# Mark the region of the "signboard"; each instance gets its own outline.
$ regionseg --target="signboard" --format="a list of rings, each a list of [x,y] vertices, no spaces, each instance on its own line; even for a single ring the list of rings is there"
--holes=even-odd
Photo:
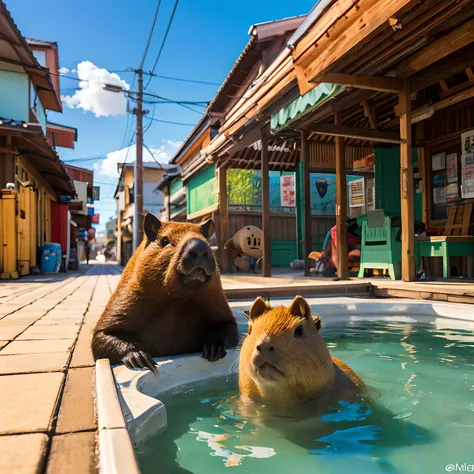
[[[296,196],[295,175],[293,174],[291,175],[284,175],[280,177],[280,186],[281,194],[280,192],[281,200],[281,207],[296,207]]]
[[[94,214],[94,207],[87,207],[87,215],[89,216],[93,216]]]
[[[457,153],[451,153],[453,154],[448,154],[446,157],[446,167],[447,179],[448,183],[457,183],[458,179],[457,158]]]
[[[462,133],[461,138],[462,160],[461,158],[462,168],[462,181],[461,190],[463,199],[474,198],[474,130]]]
[[[92,217],[92,224],[97,224],[101,223],[99,221],[99,216],[101,215],[97,214],[93,214]]]
[[[93,186],[92,193],[92,200],[95,201],[99,201],[100,199],[100,186]]]
[[[349,207],[353,208],[360,207],[365,207],[365,193],[364,178],[359,178],[361,179],[356,179],[348,183],[349,189]]]

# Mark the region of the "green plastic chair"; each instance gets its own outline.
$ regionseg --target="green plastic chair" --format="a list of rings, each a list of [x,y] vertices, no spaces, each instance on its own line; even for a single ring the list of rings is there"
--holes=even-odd
[[[366,269],[387,269],[392,280],[400,279],[401,275],[401,243],[396,238],[400,231],[400,227],[391,227],[391,218],[385,215],[383,210],[375,210],[367,214],[367,221],[363,222],[362,229],[361,257],[360,268],[358,277],[363,278]]]

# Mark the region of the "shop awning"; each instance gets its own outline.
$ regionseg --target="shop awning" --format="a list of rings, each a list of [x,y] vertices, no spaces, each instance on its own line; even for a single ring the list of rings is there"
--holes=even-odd
[[[344,90],[344,86],[340,86],[326,83],[322,83],[307,93],[299,97],[289,104],[281,109],[271,117],[271,130],[276,131],[284,127],[305,114],[316,109],[321,106],[329,100],[335,97]]]

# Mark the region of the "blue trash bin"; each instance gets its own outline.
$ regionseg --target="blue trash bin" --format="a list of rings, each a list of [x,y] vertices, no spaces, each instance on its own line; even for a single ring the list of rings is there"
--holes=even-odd
[[[61,245],[56,243],[46,243],[40,248],[41,255],[40,268],[43,273],[55,273],[59,272],[60,267],[61,263],[62,252]]]

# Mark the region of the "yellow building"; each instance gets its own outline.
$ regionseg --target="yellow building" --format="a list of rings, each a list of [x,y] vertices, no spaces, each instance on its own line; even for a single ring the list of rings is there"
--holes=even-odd
[[[0,46],[0,267],[0,278],[13,278],[30,273],[31,268],[37,265],[37,251],[43,243],[51,241],[52,202],[59,202],[63,196],[67,198],[75,195],[74,187],[59,157],[48,141],[47,110],[62,112],[57,76],[53,81],[49,67],[58,68],[57,47],[56,43],[42,43],[35,52],[35,46],[30,46],[17,28],[4,4],[0,0],[0,28],[2,35]]]

